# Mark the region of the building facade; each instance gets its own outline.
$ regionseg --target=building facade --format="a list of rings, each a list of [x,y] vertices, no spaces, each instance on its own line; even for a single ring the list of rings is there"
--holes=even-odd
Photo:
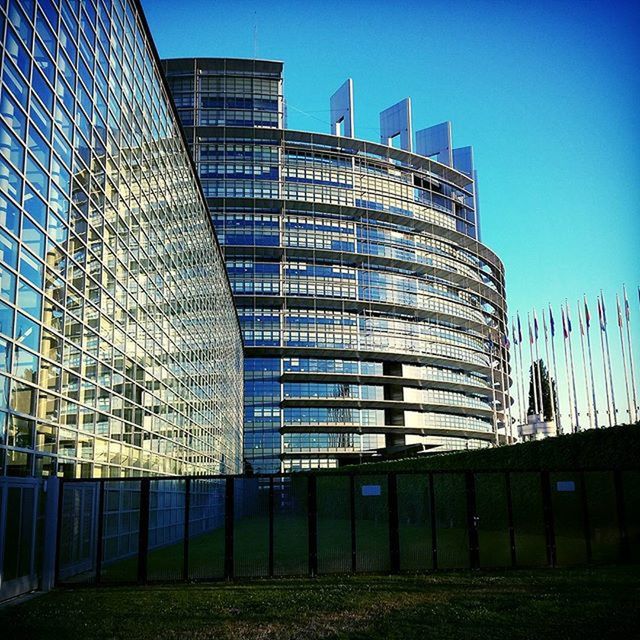
[[[11,0],[0,2],[0,354],[0,474],[93,477],[163,474],[236,473],[242,466],[242,338],[221,253],[189,153],[159,67],[159,61],[137,0]]]
[[[266,472],[331,466],[369,458],[377,452],[480,447],[497,441],[504,422],[508,382],[504,274],[499,258],[480,242],[472,148],[453,149],[449,122],[416,132],[414,154],[409,98],[381,112],[381,143],[367,142],[354,137],[353,86],[349,80],[331,97],[331,134],[286,129],[281,62],[228,59],[180,59],[163,61],[165,74],[185,130],[224,254],[243,330],[245,346],[245,455],[255,470]]]

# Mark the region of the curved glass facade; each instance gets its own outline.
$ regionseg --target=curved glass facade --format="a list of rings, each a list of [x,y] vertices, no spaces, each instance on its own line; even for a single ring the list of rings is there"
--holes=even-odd
[[[375,143],[331,135],[285,129],[281,62],[225,59],[164,60],[165,73],[190,144],[225,258],[244,334],[245,348],[245,455],[257,471],[331,466],[365,457],[378,449],[413,443],[440,449],[484,446],[496,439],[495,430],[503,420],[502,389],[507,387],[506,350],[500,339],[505,329],[504,271],[500,260],[479,241],[473,177],[427,157]]]
[[[242,463],[242,340],[223,261],[192,164],[159,69],[157,56],[137,2],[122,0],[61,1],[53,0],[12,0],[0,3],[0,278],[0,472],[9,475],[61,474],[71,477],[238,472]]]

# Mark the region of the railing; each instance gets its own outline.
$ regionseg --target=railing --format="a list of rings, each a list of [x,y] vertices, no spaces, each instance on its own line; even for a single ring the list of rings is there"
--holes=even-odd
[[[564,471],[403,472],[342,474],[337,472],[264,476],[235,476],[62,480],[56,555],[56,580],[59,585],[136,583],[228,579],[247,577],[371,572],[388,573],[502,567],[547,567],[640,561],[640,470],[568,470]]]

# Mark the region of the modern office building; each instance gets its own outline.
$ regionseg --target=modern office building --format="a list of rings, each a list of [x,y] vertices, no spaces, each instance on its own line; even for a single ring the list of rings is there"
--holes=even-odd
[[[231,59],[175,59],[162,62],[185,131],[224,254],[243,329],[245,345],[245,455],[255,470],[264,472],[332,466],[368,458],[383,449],[386,453],[480,447],[495,442],[504,420],[508,384],[504,273],[500,259],[479,241],[478,213],[472,148],[452,148],[450,122],[418,131],[413,142],[410,100],[405,100],[380,113],[380,144],[355,138],[352,81],[347,81],[331,98],[331,134],[286,129],[281,62]]]
[[[0,3],[0,284],[0,475],[88,477],[239,472],[242,460],[242,338],[221,253],[189,153],[159,67],[159,61],[137,0],[11,0]]]

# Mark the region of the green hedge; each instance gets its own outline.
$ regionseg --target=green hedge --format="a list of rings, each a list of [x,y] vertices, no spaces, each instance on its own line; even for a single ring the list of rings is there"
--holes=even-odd
[[[437,454],[390,461],[368,463],[342,468],[359,471],[428,470],[434,469],[469,470],[563,469],[583,468],[588,469],[603,468],[640,469],[640,422],[633,425],[623,425],[609,428],[585,431],[580,433],[560,436],[508,446],[486,449]]]

